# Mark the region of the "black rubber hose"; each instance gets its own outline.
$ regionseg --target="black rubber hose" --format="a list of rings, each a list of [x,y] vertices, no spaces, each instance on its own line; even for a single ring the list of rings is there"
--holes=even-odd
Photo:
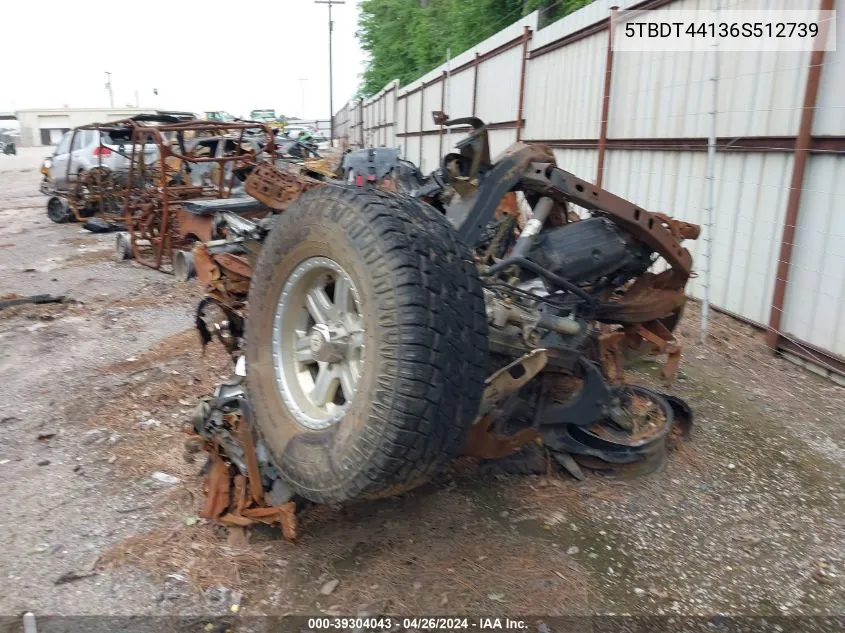
[[[565,289],[582,298],[592,306],[595,306],[595,300],[587,291],[570,281],[544,268],[538,264],[525,258],[518,257],[506,259],[494,265],[481,274],[482,277],[490,277],[507,268],[513,266],[517,266],[533,272],[554,284]]]

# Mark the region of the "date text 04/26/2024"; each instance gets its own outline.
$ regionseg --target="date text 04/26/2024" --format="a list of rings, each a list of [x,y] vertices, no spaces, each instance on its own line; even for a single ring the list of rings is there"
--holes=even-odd
[[[319,617],[308,619],[307,628],[312,631],[350,630],[377,631],[395,630],[396,626],[401,626],[401,630],[412,631],[486,631],[509,630],[516,631],[528,629],[525,621],[517,618],[483,617],[468,618],[462,617],[370,617],[362,618],[340,617]]]

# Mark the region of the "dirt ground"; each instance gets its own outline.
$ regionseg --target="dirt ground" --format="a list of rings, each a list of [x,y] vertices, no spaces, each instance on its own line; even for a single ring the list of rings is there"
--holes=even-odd
[[[617,480],[594,473],[580,483],[561,475],[505,477],[460,460],[428,486],[400,498],[306,511],[296,545],[282,540],[275,529],[252,530],[247,544],[196,518],[202,499],[201,460],[186,461],[181,428],[196,401],[229,372],[220,350],[209,348],[203,356],[191,327],[199,288],[129,262],[117,263],[109,257],[114,237],[91,235],[76,225],[51,224],[37,189],[40,152],[26,150],[16,158],[0,157],[0,294],[62,293],[69,303],[19,307],[0,311],[0,490],[0,563],[6,591],[0,592],[0,615],[35,614],[71,615],[206,614],[267,614],[579,614],[790,615],[842,614],[845,605],[845,389],[769,354],[758,332],[717,313],[708,345],[694,343],[698,315],[693,305],[680,329],[686,341],[682,371],[672,390],[687,399],[697,415],[693,439],[671,455],[664,471],[637,479]],[[657,367],[641,362],[630,377],[654,383]],[[175,485],[155,480],[155,472],[177,477]]]

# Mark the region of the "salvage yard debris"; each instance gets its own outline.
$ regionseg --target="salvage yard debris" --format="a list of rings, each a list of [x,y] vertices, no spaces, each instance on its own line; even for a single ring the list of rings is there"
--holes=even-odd
[[[41,294],[22,297],[13,294],[0,297],[0,310],[14,306],[29,304],[35,304],[37,305],[53,303],[61,303],[66,300],[66,296],[58,296],[47,294]]]
[[[215,211],[223,200],[229,213],[260,219],[271,210],[244,194],[243,183],[253,168],[263,162],[287,166],[306,177],[325,178],[335,176],[326,160],[310,148],[290,139],[277,144],[273,130],[262,122],[238,121],[224,122],[188,120],[164,114],[142,115],[119,121],[81,126],[73,131],[71,139],[100,139],[92,143],[92,162],[75,172],[71,161],[54,159],[45,174],[42,192],[49,196],[47,215],[55,222],[77,221],[93,232],[126,231],[116,239],[117,259],[133,259],[147,266],[172,270],[175,255],[181,251],[188,255],[193,244],[221,238]]]
[[[693,413],[681,399],[625,382],[625,361],[641,353],[664,356],[663,375],[667,382],[676,374],[682,348],[672,334],[682,315],[693,260],[681,243],[699,236],[698,226],[640,208],[557,167],[549,147],[518,142],[491,161],[487,127],[478,118],[451,119],[437,111],[434,120],[445,126],[469,126],[472,130],[428,177],[394,151],[380,148],[347,153],[336,169],[307,147],[285,141],[277,148],[274,132],[259,122],[190,121],[152,114],[76,130],[99,138],[98,164],[80,174],[64,173],[64,189],[54,191],[47,212],[54,221],[85,220],[97,231],[125,229],[116,236],[116,256],[173,272],[182,281],[196,275],[205,292],[194,319],[203,345],[219,340],[232,360],[233,374],[196,407],[185,448],[188,457],[201,447],[207,451],[207,500],[199,516],[238,528],[258,522],[280,525],[287,539],[297,538],[297,512],[310,504],[395,495],[427,481],[450,457],[460,454],[480,460],[536,460],[538,451],[580,480],[585,469],[648,472],[662,465],[671,441],[689,436]],[[172,486],[180,479],[157,470],[150,479]],[[160,423],[148,416],[138,424],[152,428]],[[666,265],[659,274],[651,271],[659,257]],[[105,166],[103,156],[122,156]]]
[[[377,169],[366,176],[374,151],[346,154],[341,169],[353,187],[306,180],[266,162],[256,166],[245,181],[246,192],[280,214],[268,222],[227,216],[226,241],[195,246],[192,259],[206,290],[195,319],[203,344],[218,339],[232,357],[235,372],[195,412],[193,427],[211,457],[203,517],[242,527],[256,520],[280,523],[288,539],[296,536],[294,507],[397,494],[421,484],[457,452],[487,460],[509,457],[538,444],[576,477],[583,478],[581,468],[650,471],[662,465],[671,437],[688,437],[693,415],[683,400],[624,382],[624,359],[635,352],[665,355],[664,376],[669,381],[676,372],[681,350],[672,333],[680,318],[693,260],[681,242],[698,237],[699,227],[638,207],[556,167],[552,152],[543,145],[516,143],[494,162],[490,159],[486,125],[474,118],[452,120],[435,113],[447,125],[470,125],[474,130],[429,178],[393,154],[380,155]],[[648,272],[659,256],[669,265],[659,274]],[[587,217],[574,213],[569,204],[581,206]],[[484,381],[488,366],[499,368]],[[381,391],[371,391],[375,375]]]

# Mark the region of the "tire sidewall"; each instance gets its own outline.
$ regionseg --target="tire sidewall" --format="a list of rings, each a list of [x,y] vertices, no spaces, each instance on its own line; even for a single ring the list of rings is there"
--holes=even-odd
[[[372,276],[362,254],[373,237],[360,217],[342,199],[335,202],[332,211],[334,222],[326,222],[326,209],[314,208],[313,201],[305,199],[295,208],[291,208],[280,218],[276,233],[264,246],[256,268],[259,272],[252,281],[246,350],[250,398],[260,431],[283,475],[305,496],[343,497],[354,479],[361,476],[369,459],[378,448],[378,436],[384,432],[380,419],[371,415],[377,376],[383,373],[382,345],[377,324],[386,316],[376,297]],[[348,273],[359,294],[361,315],[365,325],[364,367],[356,393],[348,410],[340,421],[323,430],[310,430],[298,423],[281,397],[274,365],[272,343],[276,310],[281,292],[291,273],[299,264],[312,257],[326,257],[336,262]],[[261,424],[259,420],[272,420],[271,424]]]
[[[70,218],[70,211],[66,206],[62,206],[60,199],[53,197],[48,200],[47,207],[47,214],[49,219],[55,223],[66,223]],[[59,206],[58,212],[53,210],[54,205]]]

